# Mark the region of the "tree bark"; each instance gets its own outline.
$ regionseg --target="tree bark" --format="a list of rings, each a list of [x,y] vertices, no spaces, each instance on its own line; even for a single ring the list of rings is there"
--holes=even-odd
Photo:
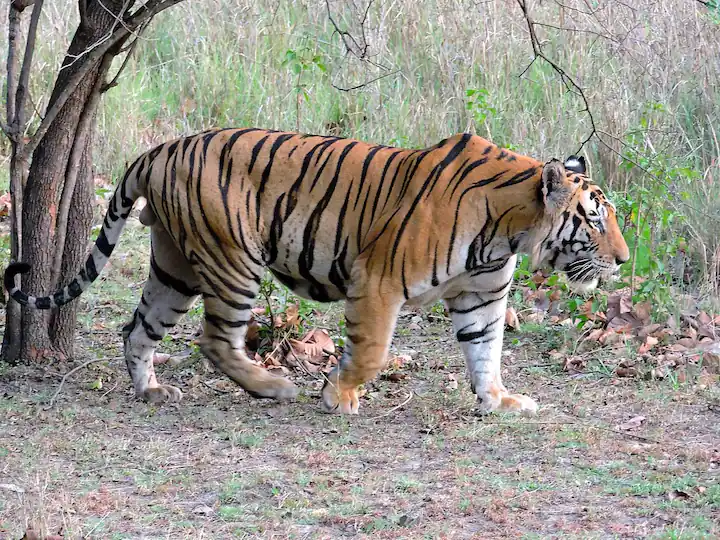
[[[94,188],[92,169],[92,140],[90,136],[86,140],[84,151],[78,168],[77,179],[68,216],[65,244],[62,260],[60,275],[58,282],[62,284],[68,283],[75,275],[84,262],[87,252],[88,240],[92,224]],[[51,322],[50,335],[54,348],[68,355],[72,355],[74,346],[76,322],[79,302],[71,302],[60,309]]]
[[[57,212],[66,173],[72,166],[69,161],[80,118],[94,92],[98,91],[95,84],[99,77],[104,81],[110,64],[98,59],[60,110],[34,152],[24,193],[22,251],[24,260],[32,265],[32,270],[23,281],[23,288],[36,294],[48,294],[59,285],[51,280],[57,237]],[[48,110],[64,89],[72,75],[85,67],[83,53],[112,31],[118,24],[117,19],[129,5],[121,0],[105,0],[101,2],[89,0],[85,4],[84,17],[73,38],[48,104]],[[72,334],[74,330],[76,309],[71,306],[54,318],[53,331],[50,333],[50,312],[24,308],[22,312],[22,333],[19,354],[22,359],[31,361],[49,357],[68,356],[72,354]],[[65,245],[61,276],[63,280],[77,271],[86,252],[92,189],[92,175],[88,173],[90,164],[86,163],[82,167],[84,174],[78,174],[71,213]],[[92,136],[87,136],[82,160],[87,163]],[[90,134],[95,130],[94,114],[89,126]]]

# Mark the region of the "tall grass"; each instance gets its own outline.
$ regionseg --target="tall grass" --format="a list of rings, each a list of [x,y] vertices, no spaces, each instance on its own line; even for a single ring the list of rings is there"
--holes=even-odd
[[[365,30],[372,61],[382,68],[348,57],[327,15],[324,2],[297,1],[199,0],[185,2],[158,16],[138,47],[117,88],[106,94],[99,114],[94,163],[98,174],[118,176],[135,155],[168,138],[214,126],[256,126],[321,133],[332,132],[388,144],[425,146],[458,131],[469,130],[542,159],[566,156],[576,151],[591,129],[583,101],[568,91],[548,64],[533,59],[525,22],[515,1],[405,0],[372,3]],[[685,235],[707,279],[712,266],[720,265],[719,145],[715,126],[720,125],[720,24],[700,3],[688,0],[636,0],[632,2],[567,0],[563,2],[529,2],[537,27],[545,53],[558,62],[584,89],[598,127],[615,150],[646,158],[643,164],[670,186],[670,193],[644,193],[646,199],[676,197],[677,219],[653,232],[653,243]],[[74,1],[58,0],[46,6],[32,81],[32,96],[37,109],[42,110],[61,59],[76,25]],[[583,149],[594,176],[611,187],[622,198],[637,201],[637,184],[656,182],[595,141]],[[328,70],[308,69],[299,79],[305,93],[297,109],[298,75],[284,61],[288,50],[321,57]],[[335,21],[358,37],[363,5],[355,12],[350,2],[331,1]],[[468,89],[487,90],[487,109],[481,122],[466,106]],[[351,86],[387,73],[386,77],[353,92],[341,92],[332,86]],[[676,171],[687,169],[697,172],[697,177]],[[3,20],[0,33],[7,35]],[[645,215],[655,216],[651,206]]]

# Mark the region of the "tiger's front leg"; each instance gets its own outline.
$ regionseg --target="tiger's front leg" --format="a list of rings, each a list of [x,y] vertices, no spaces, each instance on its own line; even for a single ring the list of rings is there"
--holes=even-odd
[[[487,413],[495,411],[512,411],[530,415],[536,413],[538,407],[535,401],[529,397],[518,394],[510,394],[502,383],[501,376],[501,357],[507,300],[510,282],[506,287],[497,292],[481,293],[465,293],[446,300],[453,322],[453,326],[466,358],[468,374],[473,392],[477,395],[480,413]]]
[[[359,407],[359,399],[358,386],[371,380],[385,367],[389,348],[398,314],[403,303],[403,297],[396,298],[392,294],[384,295],[373,294],[364,289],[356,287],[350,290],[345,311],[347,335],[345,350],[338,367],[329,373],[322,390],[321,409],[326,413],[357,414]]]

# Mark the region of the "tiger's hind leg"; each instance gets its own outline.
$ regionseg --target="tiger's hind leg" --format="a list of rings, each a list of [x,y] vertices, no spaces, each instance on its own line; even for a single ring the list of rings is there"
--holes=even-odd
[[[152,249],[150,275],[144,287],[142,297],[130,323],[123,330],[126,362],[137,396],[149,402],[158,403],[169,401],[179,401],[183,395],[177,387],[158,383],[153,366],[153,356],[158,343],[189,309],[198,297],[200,283],[194,271],[162,226],[157,225],[151,228]]]
[[[203,335],[200,341],[201,351],[212,363],[253,397],[258,398],[291,399],[296,397],[299,389],[287,379],[270,374],[266,369],[253,363],[245,352],[245,338],[254,298],[259,288],[259,284],[252,280],[237,282],[233,280],[233,290],[231,296],[225,285],[211,287],[217,293],[204,295],[205,318]]]

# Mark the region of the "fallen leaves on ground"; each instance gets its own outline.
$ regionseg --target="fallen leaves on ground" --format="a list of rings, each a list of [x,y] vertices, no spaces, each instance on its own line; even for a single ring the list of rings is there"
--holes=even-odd
[[[629,286],[618,290],[608,295],[605,311],[599,309],[598,299],[576,300],[572,310],[568,308],[557,285],[538,272],[530,280],[518,285],[529,308],[517,313],[509,307],[506,316],[506,327],[516,328],[513,315],[518,318],[518,324],[523,322],[538,323],[543,322],[570,327],[582,327],[582,333],[574,353],[561,353],[557,358],[563,370],[572,373],[582,372],[587,367],[582,357],[591,349],[602,348],[617,352],[618,356],[608,361],[616,377],[645,377],[649,379],[663,379],[673,372],[680,383],[688,378],[687,366],[692,364],[695,375],[706,385],[718,380],[720,373],[720,316],[698,309],[681,311],[678,319],[671,317],[664,321],[652,320],[652,305],[648,302],[633,302]],[[630,351],[636,351],[636,357],[631,359],[623,358]]]

